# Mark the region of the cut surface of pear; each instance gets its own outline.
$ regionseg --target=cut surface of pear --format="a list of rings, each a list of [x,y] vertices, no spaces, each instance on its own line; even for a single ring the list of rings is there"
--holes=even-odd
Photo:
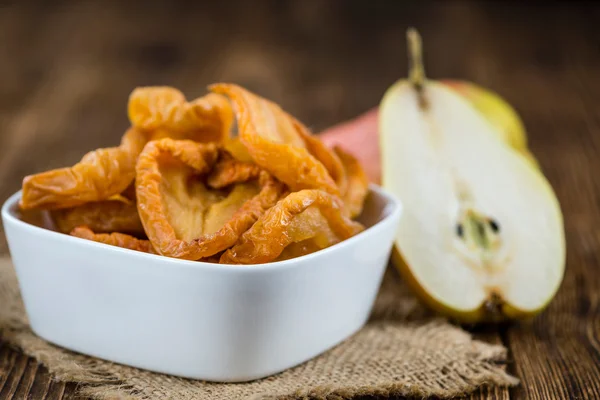
[[[500,136],[502,140],[514,149],[522,154],[534,166],[539,169],[540,166],[537,160],[529,150],[527,144],[527,136],[524,125],[515,109],[504,99],[499,95],[490,90],[470,82],[454,80],[441,80],[440,82],[446,85],[457,92],[471,102],[471,103],[495,128],[495,132]]]
[[[411,74],[411,80],[400,81],[389,89],[382,102],[380,110],[380,134],[384,186],[402,201],[404,211],[397,234],[396,247],[403,260],[400,269],[426,303],[446,314],[468,321],[500,319],[498,315],[487,315],[488,311],[514,317],[535,314],[550,302],[562,281],[566,255],[563,222],[559,204],[551,187],[543,175],[524,157],[493,133],[494,127],[470,102],[445,85],[437,82],[424,80],[424,74]]]
[[[505,142],[517,150],[527,150],[527,137],[524,125],[516,111],[508,102],[499,95],[485,88],[470,82],[454,80],[442,80],[441,82],[453,89],[466,98],[495,126]]]

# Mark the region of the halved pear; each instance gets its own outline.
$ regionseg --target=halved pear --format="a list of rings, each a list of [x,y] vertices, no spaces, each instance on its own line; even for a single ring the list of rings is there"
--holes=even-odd
[[[544,308],[554,296],[562,280],[566,254],[562,214],[556,197],[550,185],[541,173],[492,131],[496,129],[470,102],[443,84],[425,79],[420,56],[420,39],[416,31],[410,30],[409,39],[413,63],[409,80],[399,81],[387,91],[380,107],[380,139],[383,168],[383,185],[403,202],[403,212],[396,240],[397,255],[403,260],[397,265],[407,280],[426,303],[443,313],[468,322],[520,317],[535,314]]]

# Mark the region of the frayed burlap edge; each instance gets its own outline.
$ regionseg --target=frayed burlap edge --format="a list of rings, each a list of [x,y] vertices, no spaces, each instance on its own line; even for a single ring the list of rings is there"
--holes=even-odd
[[[360,332],[321,356],[275,376],[258,381],[241,384],[220,384],[189,380],[131,368],[75,353],[52,345],[36,336],[29,328],[12,268],[9,262],[0,260],[0,334],[4,340],[40,362],[60,381],[78,382],[78,394],[102,400],[115,399],[145,400],[150,399],[246,399],[250,400],[347,399],[363,395],[388,397],[393,396],[435,397],[448,398],[469,394],[481,386],[513,386],[519,381],[505,372],[506,348],[473,340],[469,334],[441,319],[433,318],[419,306],[392,274],[387,274],[370,321]]]

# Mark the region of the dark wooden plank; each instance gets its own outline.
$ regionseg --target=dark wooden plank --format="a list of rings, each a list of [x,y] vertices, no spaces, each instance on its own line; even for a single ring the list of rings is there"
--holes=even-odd
[[[37,375],[38,368],[39,368],[38,364],[36,360],[31,358],[27,358],[26,367],[23,372],[21,378],[13,396],[16,399],[22,399],[26,398],[29,394]]]
[[[33,383],[31,387],[27,396],[28,399],[44,399],[49,392],[52,381],[52,377],[47,370],[43,366],[39,366],[36,372]]]
[[[65,386],[65,391],[62,400],[83,400],[84,398],[78,395],[77,392],[77,384],[73,383],[70,383]]]
[[[5,399],[11,399],[14,395],[17,390],[19,384],[22,379],[28,364],[28,357],[21,353],[17,352],[15,354],[14,361],[10,370],[9,371],[6,381],[0,393],[0,398]]]
[[[2,391],[7,383],[10,374],[12,370],[13,365],[17,356],[17,354],[5,344],[0,341],[0,392]]]
[[[44,400],[64,400],[66,392],[67,385],[65,383],[56,381],[51,381],[48,391]]]
[[[504,388],[492,387],[485,387],[478,389],[475,393],[465,398],[471,400],[481,399],[494,400],[506,400],[510,399],[509,391]]]

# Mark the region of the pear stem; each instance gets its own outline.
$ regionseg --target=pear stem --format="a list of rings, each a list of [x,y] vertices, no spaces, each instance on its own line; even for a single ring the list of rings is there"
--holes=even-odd
[[[417,92],[420,104],[424,109],[427,105],[427,103],[423,91],[426,78],[422,57],[422,42],[421,37],[417,30],[413,28],[409,28],[407,31],[407,38],[409,62],[409,80]]]

